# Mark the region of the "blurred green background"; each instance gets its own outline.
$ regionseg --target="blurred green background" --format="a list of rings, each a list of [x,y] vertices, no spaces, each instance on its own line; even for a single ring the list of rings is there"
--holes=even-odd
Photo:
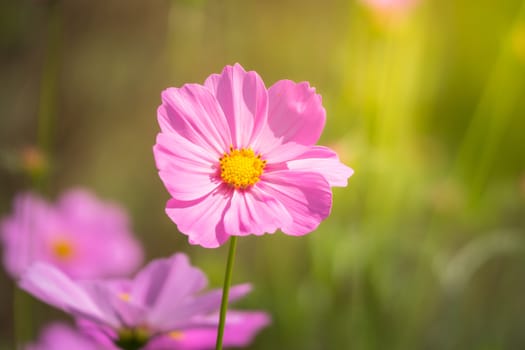
[[[327,110],[327,124],[321,143],[336,149],[344,162],[356,170],[347,188],[335,188],[333,213],[316,231],[301,239],[280,234],[240,239],[233,283],[252,281],[256,290],[236,307],[266,309],[273,315],[273,325],[261,333],[250,349],[476,349],[525,349],[525,3],[517,0],[446,0],[392,1],[389,7],[378,1],[276,1],[164,1],[89,1],[1,0],[0,7],[0,216],[9,213],[14,194],[35,186],[52,198],[71,186],[87,186],[103,198],[118,201],[130,211],[135,232],[144,244],[149,259],[185,250],[194,264],[207,271],[212,287],[221,286],[228,247],[212,250],[190,246],[163,212],[168,195],[156,173],[151,149],[158,129],[156,114],[162,88],[202,81],[227,64],[240,63],[247,69],[258,71],[268,87],[280,79],[307,80],[316,87]],[[14,349],[13,282],[0,272],[0,349]],[[42,306],[35,308],[35,332],[47,319],[62,315]]]

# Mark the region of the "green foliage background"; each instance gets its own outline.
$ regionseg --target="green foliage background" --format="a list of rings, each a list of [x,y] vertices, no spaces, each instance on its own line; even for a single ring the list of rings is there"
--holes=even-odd
[[[525,341],[525,3],[517,0],[423,0],[409,9],[381,13],[359,1],[270,0],[266,1],[143,1],[137,0],[15,1],[0,1],[0,213],[7,214],[15,193],[34,186],[52,198],[73,185],[87,186],[104,198],[120,202],[130,211],[135,229],[150,259],[185,250],[196,265],[207,271],[212,287],[221,286],[227,247],[211,250],[190,246],[163,212],[168,196],[156,173],[151,150],[158,130],[156,114],[161,89],[198,81],[236,61],[261,75],[268,87],[279,79],[308,80],[322,95],[329,119],[321,142],[337,150],[344,162],[356,170],[347,188],[335,189],[333,213],[314,233],[300,239],[280,234],[241,238],[238,248],[233,282],[252,282],[256,290],[237,307],[269,310],[274,324],[261,333],[250,349],[436,349],[524,349]],[[0,279],[0,349],[12,349],[17,328],[27,324],[29,336],[48,320],[62,316],[37,303],[26,315],[13,316],[13,300],[17,300],[14,283],[2,272]],[[39,146],[50,154],[46,171],[29,170],[27,153]]]

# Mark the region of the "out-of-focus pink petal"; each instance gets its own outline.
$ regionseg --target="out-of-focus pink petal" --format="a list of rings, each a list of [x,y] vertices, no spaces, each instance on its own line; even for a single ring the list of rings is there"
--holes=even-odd
[[[103,281],[80,281],[79,284],[97,306],[101,310],[109,314],[114,315],[122,326],[128,326],[132,327],[143,323],[146,315],[148,311],[147,307],[132,298],[129,298],[127,293],[120,292],[110,280],[105,280]]]
[[[60,213],[64,215],[66,221],[81,223],[89,229],[96,229],[102,221],[103,226],[110,225],[124,226],[128,225],[128,216],[120,206],[108,201],[101,202],[93,193],[81,188],[72,188],[61,195],[57,202],[57,207]],[[100,218],[94,222],[93,217]]]
[[[415,6],[420,0],[361,0],[363,3],[372,9],[377,11],[394,12],[407,12]]]
[[[131,300],[135,299],[149,308],[147,319],[148,324],[156,325],[160,324],[164,324],[166,320],[178,318],[180,305],[184,303],[207,286],[207,278],[200,270],[190,265],[189,261],[186,255],[182,254],[176,254],[168,259],[159,259],[149,264],[138,274],[133,283],[133,287],[130,294]]]
[[[105,350],[117,350],[117,348],[114,344],[114,340],[118,339],[118,335],[117,331],[107,326],[98,324],[86,319],[82,319],[76,318],[76,325],[79,331],[101,346]]]
[[[90,253],[91,263],[87,268],[84,274],[85,278],[113,277],[118,276],[127,276],[138,268],[144,259],[142,247],[139,242],[132,237],[126,234],[122,231],[118,234],[115,230],[113,236],[102,237],[102,235],[95,237],[90,237],[89,241],[84,248],[90,247],[86,250],[89,255]],[[104,241],[104,249],[99,249],[100,241]],[[102,265],[106,265],[104,268]]]
[[[175,198],[182,200],[192,200],[203,196],[211,192],[222,183],[217,179],[217,165],[218,159],[211,158],[203,149],[176,134],[161,133],[157,135],[157,142],[154,148],[154,154],[159,172],[159,174],[169,193]]]
[[[217,334],[217,327],[219,316],[216,314],[207,317],[208,326],[203,326],[196,328],[189,328],[178,332],[176,331],[170,335],[164,336],[154,341],[145,348],[148,350],[202,350],[213,349],[215,345]],[[231,310],[227,312],[224,332],[223,343],[224,347],[245,347],[251,343],[259,331],[270,323],[270,318],[265,312],[243,312]],[[202,323],[206,323],[203,319]]]
[[[265,233],[273,233],[281,227],[285,227],[291,224],[293,219],[281,202],[276,199],[257,190],[257,184],[256,186],[248,191],[233,191],[230,206],[226,211],[224,217],[224,223],[225,231],[230,235],[246,235],[250,234],[261,235]]]
[[[175,199],[171,199],[167,202],[166,209],[167,215],[176,223],[179,230],[189,237],[190,244],[197,244],[209,248],[214,248],[219,246],[227,240],[228,236],[223,227],[222,218],[224,210],[229,203],[230,191],[223,186],[221,186],[204,197],[191,201],[182,201]]]
[[[307,171],[317,172],[323,176],[328,182],[330,186],[338,186],[343,187],[347,185],[348,178],[353,174],[353,170],[342,163],[340,161],[336,153],[327,147],[319,146],[314,146],[304,153],[294,159],[287,162],[287,167],[291,170],[309,172]]]
[[[0,223],[0,237],[4,249],[3,256],[5,268],[10,275],[15,278],[19,277],[32,262],[36,260],[48,260],[49,256],[46,245],[42,239],[46,232],[54,229],[59,226],[57,218],[52,206],[37,195],[29,192],[25,192],[17,195],[14,200],[12,214],[4,218]]]
[[[232,137],[232,145],[236,148],[250,147],[252,140],[257,138],[263,127],[266,123],[268,107],[268,97],[266,88],[263,81],[257,73],[253,71],[246,72],[242,66],[238,63],[233,66],[226,66],[220,75],[212,75],[206,80],[205,85],[215,96],[221,107],[224,112]]]
[[[116,328],[120,325],[117,317],[112,310],[103,310],[99,308],[98,303],[94,301],[93,296],[88,293],[77,284],[64,274],[49,264],[37,262],[27,269],[23,275],[19,283],[20,287],[41,300],[49,304],[61,309],[78,317],[89,319],[95,322],[109,325]],[[98,300],[102,305],[105,300]]]
[[[194,143],[215,152],[218,158],[232,143],[232,141],[223,112],[216,99],[210,91],[202,85],[194,84],[187,84],[180,88],[169,88],[163,91],[162,96],[162,103],[158,110],[158,120],[162,131],[166,133],[174,133],[179,134]]]
[[[128,215],[121,206],[109,201],[102,201],[89,191],[79,188],[74,188],[62,194],[56,205],[56,212],[61,225],[62,232],[58,231],[61,235],[73,245],[73,256],[63,261],[58,260],[54,263],[68,274],[74,277],[85,278],[112,277],[126,275],[138,268],[142,262],[143,256],[140,244],[132,235]],[[104,246],[99,245],[102,238],[104,242]]]
[[[82,334],[68,325],[61,323],[52,323],[44,328],[37,342],[24,347],[24,350],[109,350],[114,349],[98,345]]]
[[[259,331],[270,323],[270,318],[265,312],[251,312],[229,311],[226,317],[226,322],[223,341],[224,347],[244,347],[251,343]],[[218,333],[215,327],[211,329],[208,328],[192,329],[187,330],[181,340],[181,345],[189,348],[206,350],[213,347]],[[214,318],[218,324],[218,314]]]
[[[317,173],[284,170],[265,174],[264,182],[258,187],[264,192],[280,201],[293,218],[293,222],[290,224],[281,228],[284,233],[295,236],[299,235],[303,235],[316,229],[322,220],[324,220],[330,213],[332,201],[332,195],[329,184],[323,176]]]
[[[217,312],[219,311],[222,297],[222,289],[218,289],[190,298],[189,298],[182,303],[170,314],[164,314],[165,318],[156,320],[159,323],[151,323],[158,329],[166,331],[170,331],[176,329],[188,328],[188,327],[201,325],[202,320],[199,316]],[[239,284],[231,287],[228,300],[231,302],[243,297],[251,291],[251,284]]]
[[[313,146],[318,140],[324,127],[326,118],[326,113],[321,101],[320,95],[316,94],[315,89],[310,87],[307,82],[298,83],[288,80],[280,80],[268,89],[268,94],[269,98],[268,121],[262,132],[254,143],[254,148],[258,149],[262,153],[269,159],[278,154],[282,153],[281,146],[290,142],[306,146]]]

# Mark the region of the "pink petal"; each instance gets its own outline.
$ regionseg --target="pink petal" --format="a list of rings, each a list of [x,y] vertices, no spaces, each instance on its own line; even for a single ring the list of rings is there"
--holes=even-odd
[[[294,159],[287,162],[286,164],[290,170],[303,171],[310,171],[319,173],[326,179],[331,186],[336,186],[343,187],[347,185],[348,178],[353,174],[353,170],[340,162],[336,153],[328,148],[321,146],[315,146]]]
[[[126,275],[133,271],[142,263],[143,257],[142,248],[138,241],[134,238],[131,230],[128,216],[122,207],[109,201],[102,201],[87,190],[77,188],[69,190],[61,195],[56,207],[56,212],[62,225],[62,229],[57,236],[61,235],[74,246],[74,255],[70,260],[54,262],[64,271],[75,278],[93,278]],[[100,240],[104,240],[104,246],[100,245]],[[102,265],[100,261],[106,262]]]
[[[183,304],[179,305],[169,316],[162,320],[162,323],[155,324],[157,329],[168,331],[202,325],[201,316],[219,312],[222,296],[222,289],[216,289],[186,300]],[[243,297],[251,291],[251,284],[240,284],[231,287],[228,299],[230,303]]]
[[[89,191],[81,188],[73,188],[62,194],[59,199],[57,205],[60,214],[64,216],[64,220],[77,222],[85,225],[89,225],[93,228],[99,225],[101,219],[105,225],[109,223],[115,226],[128,226],[128,217],[123,208],[114,203],[107,201],[102,201]],[[92,220],[96,218],[99,220]]]
[[[187,84],[180,88],[169,88],[163,91],[162,96],[162,103],[158,110],[158,120],[162,131],[168,133],[178,133],[190,141],[206,149],[215,150],[217,158],[232,144],[225,117],[220,107],[215,98],[208,89],[201,85],[195,84]]]
[[[323,176],[317,173],[285,170],[263,174],[262,182],[260,188],[269,195],[280,201],[284,206],[293,218],[293,222],[281,228],[284,233],[291,235],[304,235],[316,229],[322,220],[324,220],[330,213],[332,202],[332,194],[328,183]]]
[[[63,323],[53,323],[46,326],[40,335],[38,343],[28,345],[23,348],[25,350],[101,350],[106,349],[92,341],[75,329]]]
[[[226,346],[244,347],[249,345],[253,340],[259,331],[270,323],[270,317],[265,312],[251,312],[229,311],[226,315],[226,326],[224,330],[224,335],[223,344]]]
[[[265,233],[274,233],[278,228],[290,225],[293,219],[281,202],[270,196],[269,196],[258,190],[257,184],[252,188],[245,191],[234,191],[232,195],[230,207],[226,211],[224,217],[224,223],[225,231],[230,235],[246,235],[250,234],[261,235]]]
[[[154,154],[160,176],[169,193],[175,198],[179,200],[193,200],[201,197],[211,192],[220,185],[221,181],[217,180],[217,171],[216,167],[219,161],[218,156],[216,159],[201,148],[193,144],[177,134],[161,133],[157,135],[157,142],[154,148]]]
[[[107,324],[116,328],[121,326],[112,310],[101,310],[88,293],[64,274],[57,269],[45,263],[36,262],[23,275],[19,283],[20,287],[39,299],[49,304],[59,308],[78,317],[90,319],[98,323]]]
[[[215,345],[217,334],[217,327],[219,316],[215,314],[207,317],[209,325],[182,330],[179,336],[174,337],[166,336],[156,340],[147,346],[147,349],[156,350],[166,350],[170,349],[185,350],[202,350],[213,349]],[[244,312],[231,310],[227,314],[224,332],[223,345],[226,347],[246,347],[251,343],[258,332],[270,323],[270,318],[265,312]]]
[[[224,230],[222,219],[224,210],[229,202],[231,194],[231,190],[226,189],[225,186],[220,186],[212,192],[201,198],[190,201],[183,201],[175,199],[171,199],[167,202],[166,209],[167,214],[177,226],[180,232],[188,236],[190,244],[197,244],[207,248],[214,248],[219,246],[225,242],[229,237]]]
[[[258,136],[262,128],[266,124],[268,105],[268,97],[266,88],[261,78],[256,72],[252,71],[246,72],[240,64],[236,64],[233,66],[226,66],[220,75],[213,74],[206,80],[205,85],[215,96],[223,111],[228,123],[232,137],[232,145],[237,148],[249,147],[254,139]]]
[[[275,152],[280,153],[279,146],[291,142],[302,145],[311,146],[317,142],[325,125],[326,113],[321,101],[320,95],[316,94],[315,89],[310,87],[307,82],[298,83],[288,80],[280,80],[268,89],[269,103],[267,124],[255,143],[254,147],[259,150],[265,156],[270,159]]]
[[[117,330],[111,328],[103,325],[101,325],[85,319],[76,318],[76,325],[80,332],[88,337],[95,342],[101,346],[102,350],[117,350],[116,346],[114,345],[113,341],[118,338]]]
[[[281,145],[282,139],[275,139],[272,141],[272,136],[270,136],[265,139],[263,147],[270,150],[268,151],[261,150],[255,146],[255,150],[262,155],[262,158],[268,162],[267,167],[273,164],[284,162],[294,159],[309,150],[312,146],[307,146],[293,142],[288,142]]]
[[[11,215],[2,219],[0,223],[0,236],[1,242],[4,248],[3,254],[4,266],[8,273],[14,278],[18,278],[35,259],[43,259],[47,258],[41,237],[41,232],[51,230],[54,226],[56,221],[53,209],[49,204],[37,195],[29,192],[18,194],[14,199],[13,210]]]
[[[207,278],[200,270],[190,265],[189,261],[186,255],[182,254],[177,254],[167,259],[159,259],[149,264],[138,275],[133,282],[133,287],[131,293],[131,300],[136,299],[142,304],[146,306],[150,309],[148,316],[148,323],[154,325],[162,325],[171,319],[177,318],[178,310],[180,306],[195,294],[201,291],[207,284]]]
[[[99,309],[117,318],[121,324],[130,327],[143,324],[144,322],[144,316],[148,310],[134,299],[126,300],[122,299],[122,292],[116,288],[114,288],[114,283],[110,280],[105,280],[103,281],[83,281],[79,283],[85,292],[90,296],[92,301],[96,304]]]
[[[105,236],[101,233],[105,232],[101,226],[99,234],[82,237],[84,242],[77,244],[78,251],[82,250],[83,264],[85,266],[78,265],[75,270],[71,269],[71,276],[81,276],[84,278],[93,278],[123,276],[128,275],[139,267],[143,260],[143,254],[142,247],[138,241],[132,237],[124,234],[125,231],[117,231],[117,227],[110,235]],[[104,243],[104,248],[100,247],[102,240]],[[106,228],[111,230],[111,225]],[[106,263],[101,264],[102,261]]]
[[[149,307],[157,307],[164,308],[167,304],[174,305],[178,303],[187,296],[197,293],[207,286],[207,279],[203,272],[190,264],[188,257],[184,254],[178,253],[167,259],[156,259],[143,268],[135,278],[132,284],[131,297],[139,300],[143,304]]]

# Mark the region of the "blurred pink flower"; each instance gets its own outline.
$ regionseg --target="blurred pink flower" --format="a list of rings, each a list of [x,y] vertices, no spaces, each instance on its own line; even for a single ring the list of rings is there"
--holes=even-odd
[[[382,11],[403,11],[412,8],[419,0],[362,0],[365,4],[372,8]]]
[[[24,193],[17,196],[14,201],[13,213],[0,222],[0,238],[4,247],[4,267],[15,279],[34,261],[44,261],[52,264],[74,278],[90,278],[127,275],[135,270],[142,262],[142,249],[138,242],[134,239],[129,227],[129,220],[123,209],[111,203],[100,201],[87,191],[76,189],[64,193],[55,204],[48,203],[36,194]]]
[[[187,257],[183,254],[175,254],[171,258],[155,260],[149,264],[132,280],[108,280],[74,281],[51,265],[43,263],[36,263],[28,269],[19,282],[20,287],[42,301],[59,308],[81,320],[81,328],[99,342],[107,345],[128,343],[148,345],[147,349],[154,349],[171,344],[173,349],[206,349],[211,335],[215,334],[218,320],[216,313],[220,307],[222,291],[218,289],[202,293],[207,284],[207,279],[201,271],[190,265]],[[230,334],[229,340],[232,345],[245,345],[252,339],[256,332],[269,323],[269,318],[264,312],[232,312],[227,322],[227,329],[238,334]],[[231,287],[230,299],[235,300],[247,294],[250,290],[248,283]],[[196,339],[201,333],[202,339]]]
[[[321,98],[307,82],[297,83],[287,80],[280,80],[268,89],[255,71],[246,72],[240,65],[226,66],[221,74],[212,74],[203,85],[189,83],[181,88],[169,88],[162,93],[162,103],[158,110],[158,119],[161,130],[157,137],[154,154],[161,179],[172,197],[167,203],[166,211],[181,232],[189,236],[190,243],[212,248],[223,244],[230,235],[240,235],[272,233],[279,229],[290,235],[303,235],[315,229],[330,213],[332,201],[331,186],[345,186],[353,171],[339,161],[337,154],[328,148],[315,145],[324,127],[326,117]]]
[[[85,333],[82,325],[77,329],[62,323],[52,323],[43,330],[37,342],[26,345],[23,350],[119,350],[101,329],[93,329]],[[202,322],[210,325],[196,328],[190,328],[183,331],[174,331],[152,339],[141,349],[146,350],[205,350],[215,348],[218,315],[205,317]],[[243,347],[251,343],[257,332],[268,324],[269,320],[266,314],[259,312],[239,312],[233,311],[228,314],[224,338],[224,347]]]

